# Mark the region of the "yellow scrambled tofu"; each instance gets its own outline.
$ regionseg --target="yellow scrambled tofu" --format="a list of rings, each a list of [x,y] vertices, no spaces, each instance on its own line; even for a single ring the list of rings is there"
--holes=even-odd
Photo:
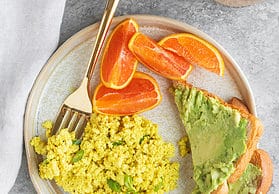
[[[181,157],[185,157],[190,151],[190,148],[187,146],[188,138],[189,137],[185,136],[181,138],[178,143],[179,147],[179,152],[181,156]]]
[[[47,142],[43,142],[39,137],[35,137],[30,141],[37,153],[44,155],[45,158],[43,162],[39,164],[39,173],[42,178],[47,179],[53,179],[66,191],[72,193],[163,193],[175,189],[177,185],[177,181],[179,174],[179,163],[169,161],[174,155],[174,147],[171,143],[164,142],[158,134],[158,129],[157,125],[142,117],[138,116],[127,116],[123,117],[109,116],[94,113],[92,116],[85,129],[82,141],[75,139],[75,132],[70,132],[66,129],[61,130],[59,134],[49,137]]]

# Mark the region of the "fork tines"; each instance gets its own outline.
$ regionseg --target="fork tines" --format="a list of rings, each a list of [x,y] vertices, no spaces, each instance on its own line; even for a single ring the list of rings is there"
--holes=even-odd
[[[79,138],[80,138],[87,123],[90,117],[90,114],[71,108],[64,104],[63,104],[58,115],[56,120],[52,131],[52,135],[56,134],[58,131],[64,128],[66,128],[70,131],[75,131],[76,133],[76,137]]]

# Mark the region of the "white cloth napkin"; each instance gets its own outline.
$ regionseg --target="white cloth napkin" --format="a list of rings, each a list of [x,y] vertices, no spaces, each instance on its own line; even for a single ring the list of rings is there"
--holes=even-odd
[[[59,37],[60,27],[64,10],[65,0],[1,0],[0,3],[0,93],[0,193],[3,194],[8,192],[13,185],[17,175],[20,166],[23,142],[23,115],[28,94],[37,75],[42,67],[55,49],[57,45]]]

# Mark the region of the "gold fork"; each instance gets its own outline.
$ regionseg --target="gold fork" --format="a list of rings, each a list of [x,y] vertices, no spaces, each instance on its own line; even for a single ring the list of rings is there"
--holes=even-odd
[[[70,131],[76,131],[77,139],[81,136],[84,128],[92,113],[92,105],[90,97],[89,89],[90,81],[94,71],[99,56],[112,20],[115,11],[118,4],[119,0],[107,0],[104,13],[101,21],[96,39],[90,59],[88,65],[86,73],[81,84],[77,90],[66,98],[61,107],[59,113],[57,117],[52,131],[52,135],[56,133],[61,129],[66,128]]]

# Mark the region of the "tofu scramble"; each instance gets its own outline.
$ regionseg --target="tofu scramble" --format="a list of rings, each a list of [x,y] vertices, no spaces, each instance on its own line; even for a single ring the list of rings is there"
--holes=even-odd
[[[31,144],[37,153],[44,155],[44,160],[39,165],[39,174],[42,179],[53,179],[66,191],[72,193],[163,193],[172,190],[176,188],[179,175],[179,163],[169,161],[174,155],[174,146],[170,143],[164,142],[159,134],[157,125],[146,119],[138,115],[121,117],[115,116],[110,116],[93,113],[85,129],[82,140],[76,140],[74,132],[70,132],[66,129],[62,129],[58,134],[50,137],[45,142],[39,137],[35,137],[31,140]],[[51,126],[50,122],[44,123],[47,135],[50,134],[49,129]]]
[[[179,148],[179,152],[181,157],[185,157],[189,152],[190,154],[190,149],[188,145],[187,146],[188,141],[188,137],[186,136],[185,136],[181,138],[178,143]]]

